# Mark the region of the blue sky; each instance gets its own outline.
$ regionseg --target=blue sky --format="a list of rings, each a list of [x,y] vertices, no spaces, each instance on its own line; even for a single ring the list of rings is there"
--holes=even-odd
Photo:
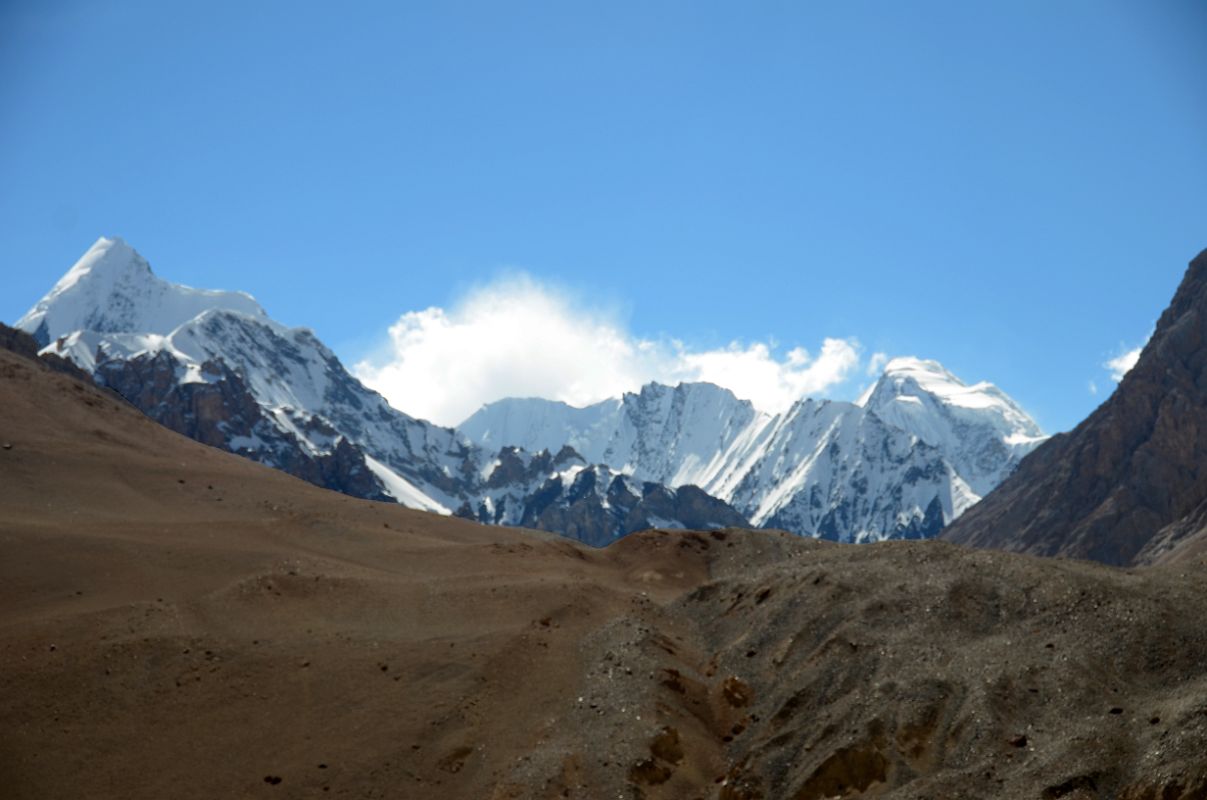
[[[377,375],[421,345],[426,360],[493,337],[490,324],[522,325],[539,311],[567,315],[567,323],[515,337],[517,373],[543,361],[539,336],[570,336],[554,364],[575,362],[573,318],[588,320],[581,361],[595,362],[594,335],[620,337],[620,352],[654,342],[673,358],[757,349],[788,372],[816,362],[826,339],[858,343],[858,363],[818,392],[853,397],[874,353],[934,357],[967,380],[991,379],[1019,400],[1050,431],[1070,428],[1114,386],[1103,362],[1143,342],[1190,260],[1207,242],[1207,4],[1182,1],[705,3],[305,3],[8,2],[0,6],[0,229],[6,248],[0,319],[13,322],[103,233],[124,236],[167,278],[193,285],[250,290],[283,323],[313,327],[350,365],[368,357]],[[481,309],[513,301],[523,313],[493,317]]]

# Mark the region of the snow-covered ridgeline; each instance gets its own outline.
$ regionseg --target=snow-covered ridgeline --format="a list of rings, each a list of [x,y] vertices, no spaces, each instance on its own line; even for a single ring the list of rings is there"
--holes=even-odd
[[[1033,420],[1002,391],[988,383],[966,385],[936,362],[902,357],[889,362],[882,376],[857,403],[802,400],[780,416],[762,413],[728,391],[709,384],[649,385],[638,392],[582,409],[539,399],[509,399],[485,406],[458,427],[472,441],[555,448],[567,442],[591,458],[639,478],[679,486],[691,483],[733,505],[754,523],[846,540],[865,540],[904,535],[929,535],[968,508],[1013,470],[1021,458],[1045,438]]]

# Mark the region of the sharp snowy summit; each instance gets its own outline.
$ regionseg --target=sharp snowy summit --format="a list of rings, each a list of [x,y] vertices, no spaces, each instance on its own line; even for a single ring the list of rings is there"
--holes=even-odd
[[[993,384],[983,382],[969,386],[934,361],[911,358],[897,358],[888,362],[882,376],[857,403],[873,411],[886,423],[909,432],[928,444],[941,449],[964,481],[978,497],[985,495],[1012,472],[1018,461],[1046,438],[1036,423],[1012,399]]]
[[[279,325],[245,292],[195,290],[160,279],[136,251],[118,238],[101,238],[17,324],[48,351],[69,359],[159,421],[182,433],[343,492],[488,522],[549,529],[598,545],[644,527],[720,527],[748,523],[843,541],[932,536],[1012,472],[1022,457],[1045,438],[1034,422],[1007,395],[988,383],[966,385],[934,361],[895,359],[857,404],[803,398],[784,413],[771,416],[714,384],[646,385],[639,391],[581,409],[545,399],[504,399],[483,408],[454,430],[408,416],[359,382],[310,330]]]
[[[80,332],[103,334],[135,333],[147,335],[165,335],[205,311],[233,311],[258,319],[267,319],[265,312],[251,296],[242,292],[200,290],[167,282],[154,275],[147,261],[120,238],[101,237],[35,306],[16,323],[17,327],[30,333],[44,346],[61,337]]]

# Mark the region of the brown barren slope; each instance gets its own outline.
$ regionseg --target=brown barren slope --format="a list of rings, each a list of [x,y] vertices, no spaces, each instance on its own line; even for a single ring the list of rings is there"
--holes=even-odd
[[[1193,798],[1207,795],[1207,587],[1201,560],[1134,573],[926,542],[843,548],[766,532],[647,533],[597,552],[539,533],[490,528],[337,495],[174,435],[107,394],[8,351],[0,353],[0,463],[0,796],[7,798],[767,798],[876,797]]]

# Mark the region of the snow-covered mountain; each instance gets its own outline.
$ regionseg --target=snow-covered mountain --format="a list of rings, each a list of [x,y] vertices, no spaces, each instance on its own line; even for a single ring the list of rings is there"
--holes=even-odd
[[[649,496],[679,497],[683,490],[649,489],[624,477],[619,479],[634,500],[609,504],[607,490],[595,508],[572,490],[587,480],[556,469],[548,453],[476,446],[460,433],[405,415],[355,379],[309,329],[286,327],[272,320],[249,294],[205,291],[170,283],[154,275],[145,259],[119,238],[101,238],[15,326],[33,335],[47,352],[66,357],[159,421],[194,438],[287,471],[318,484],[370,499],[393,499],[408,506],[444,513],[457,512],[487,521],[557,529],[557,512],[574,510],[575,529],[587,532],[592,543],[603,544],[643,523],[685,526],[688,522],[651,512],[628,514]],[[741,524],[741,516],[715,500],[708,512],[693,519],[697,527]],[[593,467],[575,454],[574,471],[594,474],[602,486],[611,487],[618,477],[604,467]],[[509,473],[509,458],[521,458],[531,467],[522,474]]]
[[[290,329],[270,319],[254,299],[244,293],[203,291],[170,283],[154,275],[146,261],[121,239],[101,238],[16,326],[46,341],[46,349],[69,359],[127,397],[142,397],[144,411],[152,388],[171,406],[194,385],[240,384],[258,409],[257,419],[237,433],[227,421],[219,426],[230,435],[225,442],[209,442],[278,467],[290,447],[298,447],[312,459],[332,454],[341,438],[365,451],[370,469],[386,484],[383,491],[412,506],[448,513],[464,499],[456,476],[477,470],[476,451],[454,432],[401,414],[351,376],[332,353],[307,328]]]
[[[903,357],[888,363],[882,376],[857,403],[803,400],[781,415],[763,414],[728,391],[709,384],[647,385],[639,392],[580,409],[541,399],[511,399],[489,404],[466,420],[458,429],[474,442],[555,449],[563,444],[622,473],[673,487],[691,483],[732,505],[754,523],[842,541],[930,537],[1002,480],[1044,437],[1035,422],[1005,394],[991,384],[966,385],[936,362]]]
[[[43,347],[58,338],[82,331],[104,333],[139,333],[151,335],[165,335],[205,311],[234,311],[261,320],[267,319],[265,312],[251,296],[243,292],[206,291],[169,283],[154,275],[148,262],[121,239],[101,237],[34,307],[16,323],[16,327],[31,333]]]
[[[590,461],[604,464],[642,479],[674,485],[694,484],[702,487],[735,467],[728,460],[744,451],[742,445],[766,426],[772,418],[755,410],[750,402],[738,399],[729,391],[709,383],[686,383],[673,387],[651,382],[636,393],[582,408],[537,398],[505,399],[485,406],[457,428],[471,440],[487,446],[513,445],[530,450],[536,448],[553,450],[567,444]]]
[[[898,357],[887,364],[883,375],[859,401],[860,405],[873,411],[888,424],[909,432],[925,442],[940,449],[961,478],[978,497],[984,496],[1014,470],[1019,460],[1047,438],[1033,419],[1006,394],[993,384],[982,382],[969,387],[935,361]]]

